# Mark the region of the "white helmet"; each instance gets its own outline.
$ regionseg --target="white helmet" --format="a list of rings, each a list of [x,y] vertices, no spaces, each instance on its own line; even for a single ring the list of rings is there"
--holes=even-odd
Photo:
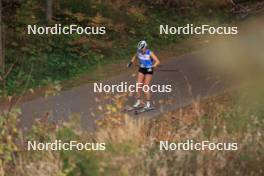
[[[139,42],[137,47],[138,47],[139,50],[143,49],[147,47],[147,42],[143,40]]]

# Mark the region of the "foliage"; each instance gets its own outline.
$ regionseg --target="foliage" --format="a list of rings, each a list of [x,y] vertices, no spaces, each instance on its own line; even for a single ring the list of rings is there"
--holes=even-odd
[[[17,117],[20,112],[17,110],[13,110],[15,111],[9,112],[7,115],[5,111],[3,114],[0,114],[0,175],[4,175],[6,167],[7,163],[9,163],[14,160],[14,156],[19,149],[16,143],[16,142],[20,142],[15,140],[19,137],[20,137],[20,132],[17,128],[17,123],[18,119]]]
[[[164,36],[158,35],[158,25],[163,24],[173,25],[180,24],[184,24],[188,22],[197,23],[219,21],[218,19],[226,19],[230,14],[221,9],[215,9],[220,13],[211,14],[198,6],[184,3],[177,6],[187,6],[188,8],[179,9],[172,6],[155,6],[150,5],[145,1],[132,1],[128,0],[124,1],[117,0],[113,1],[108,0],[104,1],[84,0],[80,1],[65,0],[53,0],[53,22],[47,24],[45,16],[45,3],[41,1],[30,0],[20,1],[15,0],[9,2],[5,1],[3,19],[6,26],[6,54],[7,66],[15,64],[14,68],[7,78],[7,94],[19,93],[23,90],[23,86],[28,79],[28,88],[33,88],[45,84],[48,79],[51,83],[55,81],[60,81],[73,78],[78,75],[91,72],[96,66],[116,61],[122,59],[128,59],[132,53],[138,40],[144,39],[148,40],[152,48],[156,50],[170,43],[178,42],[183,37],[175,36]],[[40,26],[51,26],[55,24],[60,24],[64,25],[75,24],[82,26],[107,26],[107,35],[102,36],[72,35],[27,35],[27,26],[29,24],[36,24]]]

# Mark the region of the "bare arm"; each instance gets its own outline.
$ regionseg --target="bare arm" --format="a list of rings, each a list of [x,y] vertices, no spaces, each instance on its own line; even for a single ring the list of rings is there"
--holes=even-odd
[[[135,54],[127,65],[128,68],[132,66],[132,65],[135,61],[136,60],[136,56]]]
[[[136,54],[132,57],[131,62],[132,63],[134,63],[136,59]]]
[[[155,62],[153,66],[153,67],[157,67],[160,63],[160,62],[157,56],[152,52],[150,53],[151,57]]]

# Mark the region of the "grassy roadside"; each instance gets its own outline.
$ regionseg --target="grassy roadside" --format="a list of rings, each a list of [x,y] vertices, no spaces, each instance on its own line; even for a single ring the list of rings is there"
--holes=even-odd
[[[264,132],[263,115],[261,108],[250,109],[249,107],[241,104],[244,95],[236,91],[227,93],[210,98],[173,112],[167,113],[162,115],[158,118],[150,121],[136,120],[130,118],[123,114],[111,113],[111,108],[106,108],[109,112],[104,119],[98,122],[98,129],[95,133],[91,134],[81,128],[78,120],[78,116],[73,116],[71,122],[66,122],[60,125],[50,124],[46,119],[42,119],[36,123],[30,132],[24,134],[16,128],[16,116],[18,112],[13,111],[8,118],[1,118],[1,129],[5,130],[6,134],[0,136],[0,149],[1,160],[0,165],[0,171],[9,175],[25,175],[29,176],[38,175],[70,175],[145,175],[176,175],[180,174],[189,175],[252,175],[257,176],[263,175],[263,150],[264,146],[263,141]],[[40,142],[51,142],[57,139],[65,142],[73,140],[80,142],[101,142],[106,143],[106,151],[79,151],[75,150],[69,151],[38,151],[34,152],[25,150],[27,140],[34,140]],[[179,150],[159,151],[159,141],[178,142],[184,142],[187,140],[192,140],[197,142],[206,141],[217,143],[218,142],[238,143],[238,150],[232,151],[205,150],[201,151],[190,150],[188,151]],[[120,96],[116,101],[123,100]]]

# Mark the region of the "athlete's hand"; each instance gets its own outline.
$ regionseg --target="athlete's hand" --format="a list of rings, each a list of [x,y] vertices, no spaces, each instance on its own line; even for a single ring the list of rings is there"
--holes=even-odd
[[[127,68],[130,68],[132,66],[132,62],[131,61],[127,64]]]

